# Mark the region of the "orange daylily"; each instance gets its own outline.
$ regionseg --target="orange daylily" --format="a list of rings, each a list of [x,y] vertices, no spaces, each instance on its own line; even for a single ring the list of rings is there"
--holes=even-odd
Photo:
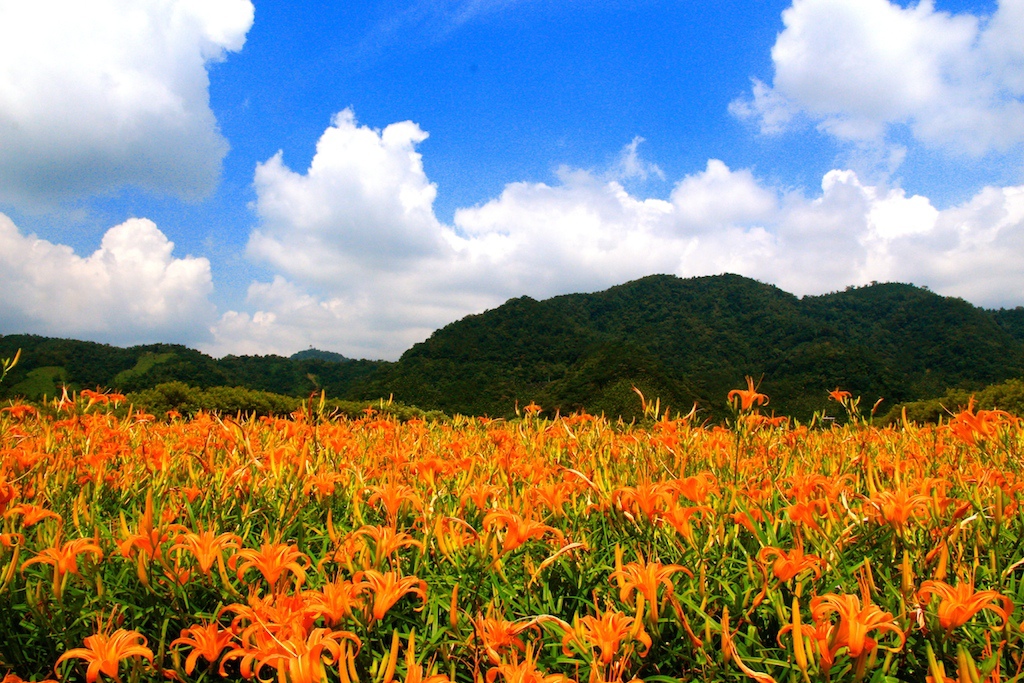
[[[310,564],[308,556],[298,550],[296,546],[285,543],[262,543],[260,550],[244,548],[229,559],[229,567],[234,570],[237,565],[237,576],[241,580],[247,569],[253,568],[260,572],[271,587],[276,586],[280,578],[289,572],[295,577],[296,585],[300,586],[305,582],[306,572]],[[239,566],[238,560],[243,560]]]
[[[118,543],[118,549],[123,557],[131,557],[135,549],[139,550],[145,559],[160,560],[162,556],[162,545],[171,539],[172,535],[185,530],[183,526],[175,524],[159,527],[154,526],[154,508],[152,494],[152,490],[148,490],[143,514],[138,523],[137,529],[133,534],[129,528],[122,513],[120,518],[122,531],[125,536],[124,540]]]
[[[422,550],[424,544],[405,532],[400,532],[391,526],[374,526],[366,525],[352,533],[352,537],[364,540],[369,539],[373,541],[373,557],[377,565],[402,548],[416,547]]]
[[[351,615],[355,609],[362,607],[363,601],[360,595],[368,587],[366,583],[356,583],[349,581],[336,581],[323,585],[318,591],[305,591],[301,594],[306,604],[305,611],[315,619],[323,616],[328,625],[332,626]]]
[[[427,598],[426,594],[427,588],[426,582],[414,576],[401,576],[398,572],[392,571],[382,573],[371,569],[359,572],[353,576],[353,582],[365,582],[370,590],[374,595],[374,601],[371,614],[373,620],[380,620],[400,598],[409,593],[418,596],[421,600],[421,604],[417,611],[422,610],[426,603]]]
[[[186,629],[182,629],[179,637],[171,642],[171,646],[186,645],[192,649],[185,662],[185,672],[190,675],[193,673],[199,657],[205,658],[211,668],[223,651],[230,648],[235,634],[234,629],[222,629],[218,623],[213,622],[203,625],[194,625]]]
[[[34,557],[24,562],[21,568],[22,572],[30,565],[39,563],[52,565],[54,569],[54,588],[56,593],[60,593],[63,580],[67,573],[80,575],[78,564],[78,556],[82,554],[90,554],[97,562],[103,559],[103,551],[93,538],[81,538],[68,541],[58,547],[59,537],[54,542],[54,546],[43,550]]]
[[[608,579],[616,581],[620,591],[619,597],[621,601],[628,604],[634,592],[638,592],[643,595],[650,607],[651,620],[657,624],[659,607],[658,590],[663,584],[668,595],[674,594],[674,585],[672,581],[672,575],[678,572],[683,572],[693,577],[692,573],[683,566],[675,564],[664,565],[656,561],[645,562],[638,553],[638,562],[631,562],[623,566],[621,562],[621,549],[616,547],[616,569]]]
[[[843,403],[852,396],[851,392],[843,390],[841,390],[837,387],[836,389],[828,392],[828,396],[833,400],[840,403]]]
[[[813,598],[811,602],[812,617],[817,624],[830,622],[832,613],[838,615],[840,621],[831,635],[828,649],[832,658],[841,646],[846,648],[848,656],[857,660],[858,669],[863,667],[867,655],[878,647],[877,641],[867,635],[872,631],[895,634],[899,639],[899,644],[893,651],[901,649],[906,640],[906,634],[896,623],[892,614],[882,610],[871,602],[866,586],[862,586],[863,602],[856,595],[831,593]]]
[[[45,519],[50,518],[56,519],[60,523],[63,521],[61,516],[57,513],[51,510],[46,509],[38,505],[28,504],[20,504],[13,507],[5,513],[5,516],[20,514],[22,518],[21,522],[23,527],[27,528],[33,526]]]
[[[84,660],[89,663],[86,674],[86,683],[95,683],[101,672],[119,681],[118,669],[121,661],[131,657],[141,657],[153,662],[154,656],[152,650],[147,647],[147,639],[139,633],[132,630],[118,629],[110,635],[99,633],[84,638],[84,648],[72,648],[59,657],[54,667],[55,671],[63,661],[75,658]]]
[[[373,505],[379,502],[383,505],[389,522],[394,525],[397,519],[398,514],[403,506],[408,505],[418,510],[422,508],[422,502],[412,487],[391,480],[386,484],[367,488],[372,494],[368,500],[368,504]]]
[[[532,519],[526,519],[514,512],[504,509],[489,512],[482,521],[485,529],[493,531],[504,529],[506,533],[502,545],[502,552],[508,552],[517,548],[530,539],[539,539],[549,532],[554,535],[561,541],[565,538],[560,530]]]
[[[758,554],[758,562],[767,567],[769,561],[774,557],[772,564],[772,572],[779,581],[785,582],[792,579],[804,571],[810,569],[814,571],[816,578],[820,578],[823,559],[815,555],[805,555],[801,546],[799,545],[788,552],[777,547],[764,547]]]
[[[488,616],[479,615],[472,620],[474,634],[481,642],[488,657],[494,664],[498,664],[502,661],[501,656],[508,651],[526,652],[528,646],[519,635],[529,630],[538,631],[538,618],[510,621],[505,619],[501,616],[492,616],[492,608],[488,606]]]
[[[1017,419],[1004,410],[982,410],[974,411],[974,399],[972,395],[966,408],[953,416],[948,425],[951,432],[965,442],[972,446],[977,445],[978,440],[988,438],[994,435],[1000,425],[1006,422],[1013,422]]]
[[[943,629],[950,630],[964,624],[982,610],[989,610],[995,612],[1005,625],[1014,611],[1014,605],[1011,599],[993,590],[975,591],[973,581],[960,583],[956,586],[952,586],[942,581],[930,580],[922,583],[918,594],[923,603],[927,604],[932,596],[937,596],[940,600],[937,610],[940,625]]]
[[[235,649],[226,654],[220,667],[221,675],[225,675],[224,664],[231,659],[242,658],[241,672],[245,678],[255,677],[263,682],[260,672],[268,665],[277,671],[279,683],[322,683],[326,678],[325,665],[335,664],[344,669],[347,677],[352,669],[353,652],[346,641],[353,642],[357,651],[362,643],[355,634],[347,631],[334,631],[324,628],[315,628],[307,634],[297,633],[250,643],[253,647]]]
[[[171,549],[177,549],[186,550],[192,553],[204,574],[209,575],[215,561],[222,561],[223,553],[229,549],[238,549],[241,544],[241,539],[237,534],[229,533],[216,534],[214,530],[201,530],[197,533],[193,532],[187,532],[181,535]]]
[[[563,652],[567,657],[572,655],[571,643],[589,650],[596,648],[600,653],[599,660],[602,666],[610,664],[618,652],[623,640],[636,640],[645,647],[640,656],[644,658],[652,645],[651,638],[643,628],[641,614],[634,617],[612,610],[608,610],[596,616],[575,617],[570,630],[566,631],[562,641]]]
[[[513,652],[510,662],[501,662],[487,671],[486,678],[486,683],[493,683],[500,674],[506,683],[573,683],[571,679],[562,674],[546,674],[538,670],[536,664],[536,657],[533,652],[532,645],[527,645],[523,661],[519,660],[518,653]]]
[[[752,377],[746,376],[747,390],[734,389],[730,391],[727,396],[727,400],[735,406],[738,405],[739,410],[744,412],[752,409],[755,405],[759,406],[766,405],[769,401],[768,397],[764,394],[758,393]]]
[[[874,514],[882,521],[889,524],[899,531],[906,528],[911,519],[916,518],[924,514],[932,500],[930,496],[918,493],[913,493],[905,487],[892,491],[881,491],[867,501],[874,509]]]
[[[444,674],[436,674],[425,676],[424,667],[416,662],[415,649],[415,632],[414,630],[409,633],[408,646],[406,652],[406,675],[403,683],[450,683],[448,676]],[[393,642],[393,647],[397,645],[397,640]],[[385,679],[384,683],[392,683]]]

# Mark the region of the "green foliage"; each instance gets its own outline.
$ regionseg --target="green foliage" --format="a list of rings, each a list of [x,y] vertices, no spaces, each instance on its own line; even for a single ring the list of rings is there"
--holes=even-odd
[[[128,394],[127,401],[138,409],[164,418],[172,410],[183,416],[193,416],[201,411],[227,415],[287,416],[298,410],[311,411],[324,415],[353,418],[364,417],[369,410],[394,417],[402,421],[413,419],[424,419],[434,421],[447,419],[445,415],[436,411],[426,412],[413,407],[387,402],[349,401],[325,398],[322,405],[317,398],[305,399],[241,387],[218,387],[202,388],[190,386],[182,382],[166,382],[152,388]]]
[[[310,348],[293,354],[289,357],[292,360],[320,360],[332,362],[349,362],[352,360],[339,353]]]
[[[807,420],[816,412],[837,413],[826,392],[841,386],[870,406],[883,397],[882,411],[897,404],[940,396],[950,388],[968,392],[1024,375],[1024,309],[988,311],[905,284],[879,284],[801,299],[769,285],[735,275],[683,279],[658,274],[593,294],[572,294],[542,301],[518,297],[495,309],[451,323],[407,351],[397,363],[353,359],[309,348],[292,356],[228,356],[219,360],[183,346],[153,345],[123,349],[100,344],[19,335],[0,337],[0,358],[24,347],[23,359],[0,388],[0,397],[53,395],[63,382],[71,389],[100,388],[140,393],[174,381],[198,389],[233,386],[302,400],[318,394],[363,403],[390,396],[404,404],[450,413],[512,417],[516,406],[538,401],[549,414],[585,411],[632,419],[641,411],[632,386],[678,412],[687,412],[696,401],[700,418],[720,421],[729,415],[724,396],[751,375],[771,400],[767,410]],[[272,408],[251,397],[239,398],[229,392],[222,405],[256,405],[258,411]]]
[[[870,405],[883,396],[887,405],[940,394],[950,387],[977,389],[1024,373],[1024,345],[988,312],[910,285],[880,284],[801,300],[777,288],[734,275],[688,279],[655,275],[597,293],[562,296],[538,302],[524,296],[495,309],[448,325],[355,388],[368,396],[392,394],[403,401],[452,413],[510,415],[516,402],[538,401],[546,410],[567,413],[582,409],[632,418],[639,409],[638,402],[628,403],[631,384],[685,413],[697,401],[702,416],[717,421],[728,416],[724,396],[748,375],[761,379],[760,390],[771,397],[770,410],[808,420],[814,412],[833,410],[826,393],[840,385]]]
[[[919,423],[934,423],[966,408],[973,397],[975,409],[986,410],[1002,410],[1017,416],[1024,417],[1024,380],[1015,379],[989,386],[977,392],[961,390],[949,390],[942,397],[900,404],[893,407],[883,418],[883,423],[894,423],[902,420],[902,412],[905,407],[908,420]]]
[[[35,400],[41,399],[45,396],[52,398],[60,394],[60,388],[66,381],[66,369],[59,366],[45,366],[36,368],[27,372],[22,380],[10,388],[11,393],[22,395]]]

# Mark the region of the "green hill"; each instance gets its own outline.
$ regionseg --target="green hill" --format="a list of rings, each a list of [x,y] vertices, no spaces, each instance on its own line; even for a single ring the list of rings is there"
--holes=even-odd
[[[802,417],[828,407],[827,390],[840,386],[872,403],[883,396],[888,404],[940,395],[949,388],[977,389],[1024,373],[1024,345],[997,321],[993,313],[910,285],[880,284],[801,300],[775,287],[733,275],[689,279],[655,275],[597,293],[562,296],[543,301],[515,298],[498,308],[448,325],[405,353],[395,365],[382,367],[363,388],[367,395],[393,393],[399,401],[451,412],[507,414],[511,405],[532,400],[564,412],[579,409],[619,414],[633,384],[684,412],[696,401],[711,418],[723,416],[726,392],[742,385],[745,374],[761,379],[761,390],[773,399],[768,409]],[[633,400],[626,416],[638,410]]]
[[[322,390],[333,396],[347,396],[352,386],[376,370],[382,362],[365,360],[341,362],[316,357],[295,360],[278,356],[228,356],[218,360],[185,346],[161,344],[123,348],[90,342],[25,335],[0,336],[0,357],[12,356],[20,348],[22,352],[21,360],[0,386],[0,397],[24,396],[33,399],[59,394],[65,383],[70,389],[97,388],[136,392],[173,382],[203,389],[222,386],[239,387],[289,396],[304,397]]]
[[[411,348],[395,363],[351,359],[313,349],[292,356],[228,356],[219,360],[183,346],[153,345],[125,349],[98,344],[20,335],[0,336],[0,358],[23,348],[22,360],[0,387],[0,395],[52,396],[62,386],[142,391],[171,381],[202,389],[228,385],[301,398],[320,391],[339,399],[368,400],[391,396],[407,405],[453,413],[510,415],[516,406],[536,401],[548,410],[601,412],[630,418],[640,410],[632,386],[684,413],[696,402],[706,418],[719,419],[726,414],[725,395],[751,375],[771,399],[767,409],[807,419],[814,411],[839,408],[827,401],[827,391],[838,386],[862,397],[867,406],[884,397],[883,412],[900,403],[943,396],[947,390],[972,391],[1024,375],[1024,308],[989,311],[906,284],[879,284],[800,299],[775,287],[734,275],[682,279],[658,274],[596,293],[565,295],[541,301],[522,296],[492,310],[454,322]]]

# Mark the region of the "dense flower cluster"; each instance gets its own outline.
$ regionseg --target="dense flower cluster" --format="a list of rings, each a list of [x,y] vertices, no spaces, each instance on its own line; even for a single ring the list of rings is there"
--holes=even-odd
[[[880,429],[853,418],[846,426],[812,427],[758,414],[761,396],[752,383],[732,395],[737,415],[729,426],[700,425],[696,414],[627,425],[584,414],[547,420],[531,408],[520,421],[456,418],[449,422],[399,421],[369,412],[360,420],[334,419],[310,406],[287,419],[199,416],[162,422],[119,406],[120,397],[91,392],[63,398],[44,410],[15,405],[0,411],[0,671],[6,683],[31,679],[244,680],[439,683],[670,680],[1012,680],[1024,666],[1021,626],[1024,526],[1020,509],[1022,429],[1009,414],[968,408],[944,424]],[[855,406],[838,388],[836,401]]]

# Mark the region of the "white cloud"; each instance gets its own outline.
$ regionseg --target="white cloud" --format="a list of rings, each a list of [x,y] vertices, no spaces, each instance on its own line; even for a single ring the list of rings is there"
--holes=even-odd
[[[428,137],[414,122],[395,123],[380,131],[358,126],[351,111],[340,112],[318,142],[316,154],[306,174],[298,174],[285,167],[281,152],[256,168],[255,185],[258,197],[256,205],[263,226],[250,237],[249,254],[292,276],[319,278],[335,284],[340,278],[369,269],[399,270],[408,260],[436,254],[444,246],[441,227],[432,210],[437,188],[427,180],[416,145]]]
[[[638,152],[639,145],[646,140],[642,137],[637,136],[622,149],[615,165],[609,175],[614,179],[622,181],[636,180],[645,181],[652,176],[665,181],[665,175],[662,169],[657,165],[641,158]]]
[[[0,201],[26,207],[51,206],[60,201],[97,193],[108,193],[127,185],[188,197],[203,196],[214,188],[227,147],[209,105],[207,62],[223,59],[226,51],[240,50],[254,18],[251,0],[97,0],[78,2],[0,0]]]
[[[87,257],[77,256],[70,247],[23,235],[8,217],[0,212],[0,325],[5,333],[26,332],[130,343],[177,341],[190,343],[206,338],[215,312],[207,298],[213,289],[208,259],[172,256],[174,246],[151,220],[131,219],[106,231],[99,249]]]
[[[253,282],[245,311],[228,311],[214,327],[214,353],[270,351],[290,353],[311,344],[359,357],[394,357],[444,324],[520,295],[544,298],[569,292],[598,290],[652,273],[688,276],[735,272],[772,283],[797,294],[813,294],[877,280],[911,281],[985,306],[1024,303],[1024,188],[987,188],[961,206],[938,211],[926,197],[865,183],[852,170],[831,170],[812,195],[766,186],[747,169],[731,170],[720,160],[710,160],[704,170],[677,182],[668,200],[634,197],[618,183],[585,171],[560,170],[557,183],[512,183],[497,197],[480,205],[456,210],[452,226],[442,224],[433,213],[434,189],[414,148],[426,135],[409,121],[376,131],[360,125],[345,111],[325,133],[305,174],[288,170],[278,155],[257,170],[257,209],[262,223],[250,241],[250,255],[280,273],[270,282]]]
[[[904,8],[887,0],[796,0],[782,15],[784,27],[771,51],[775,74],[771,87],[755,80],[751,98],[737,100],[729,106],[733,115],[758,121],[764,133],[779,132],[789,125],[797,112],[805,112],[820,128],[843,140],[861,141],[882,139],[893,126],[906,126],[919,142],[951,152],[979,155],[992,151],[1004,152],[1024,141],[1024,42],[1018,37],[1024,16],[1024,0],[1002,0],[991,18],[937,11],[929,0]]]

